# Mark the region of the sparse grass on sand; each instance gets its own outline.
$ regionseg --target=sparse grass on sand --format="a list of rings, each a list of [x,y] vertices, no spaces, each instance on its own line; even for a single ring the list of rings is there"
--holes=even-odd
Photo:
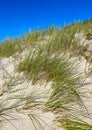
[[[81,77],[78,74],[77,77],[75,73],[76,71],[76,66],[74,69],[74,63],[76,62],[70,62],[70,58],[75,56],[75,55],[79,56],[80,52],[83,48],[84,47],[78,44],[77,45],[75,38],[75,34],[78,33],[83,32],[86,36],[88,30],[91,28],[92,24],[92,20],[89,20],[89,21],[82,23],[81,22],[73,24],[70,26],[65,27],[62,29],[57,29],[54,27],[52,27],[47,30],[42,31],[42,32],[38,31],[32,32],[34,33],[29,33],[22,38],[17,44],[13,43],[16,42],[11,40],[7,41],[4,41],[4,43],[0,45],[0,56],[3,57],[7,57],[12,55],[18,52],[22,51],[22,47],[27,47],[31,46],[32,50],[28,56],[21,62],[19,64],[17,68],[18,73],[23,71],[25,75],[27,75],[29,80],[31,80],[33,85],[37,83],[41,80],[48,82],[52,82],[51,87],[52,91],[50,97],[46,103],[45,102],[45,107],[42,111],[50,111],[57,115],[56,120],[57,121],[62,124],[63,127],[67,130],[91,130],[92,128],[92,124],[88,123],[84,121],[85,115],[90,120],[90,116],[88,111],[86,107],[81,98],[79,89],[77,88],[81,87],[79,82]],[[18,102],[7,108],[2,106],[2,102],[1,104],[1,108],[0,115],[5,118],[3,113],[7,111],[5,110],[11,110],[20,106],[20,104],[26,100],[28,103],[25,108],[26,108],[28,104],[31,104],[31,100],[33,102],[32,98],[32,94],[29,94],[31,95],[24,98],[20,94]],[[52,38],[44,44],[38,43],[37,45],[37,41],[42,40],[44,39],[42,38],[47,36],[48,35]],[[11,49],[11,51],[8,50]]]

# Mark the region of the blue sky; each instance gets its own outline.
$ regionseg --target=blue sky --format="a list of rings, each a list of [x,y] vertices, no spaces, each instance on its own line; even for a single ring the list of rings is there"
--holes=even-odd
[[[0,0],[0,41],[7,37],[12,37],[19,36],[23,34],[29,30],[39,28],[44,28],[54,24],[55,25],[60,27],[64,25],[65,24],[69,24],[76,21],[83,21],[92,18],[92,0]]]

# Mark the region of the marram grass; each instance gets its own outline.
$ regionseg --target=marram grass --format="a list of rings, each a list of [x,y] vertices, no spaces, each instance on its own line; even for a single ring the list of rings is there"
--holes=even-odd
[[[17,69],[20,73],[21,72],[23,71],[25,75],[27,75],[29,80],[31,80],[33,84],[37,83],[37,81],[44,80],[48,82],[52,82],[51,88],[52,92],[49,99],[45,105],[45,109],[42,111],[50,111],[57,115],[57,116],[56,120],[63,125],[66,130],[91,130],[92,128],[92,124],[90,124],[82,120],[81,121],[79,117],[78,116],[76,121],[75,118],[71,118],[71,116],[75,117],[75,113],[79,113],[82,118],[86,115],[88,115],[88,118],[91,119],[85,105],[82,100],[78,88],[80,86],[79,81],[81,77],[79,76],[75,76],[73,72],[77,69],[73,67],[73,63],[69,61],[70,57],[74,57],[75,55],[79,56],[80,52],[83,48],[83,47],[77,44],[75,40],[75,34],[78,33],[83,32],[87,39],[91,39],[91,30],[89,34],[89,31],[92,26],[92,20],[88,20],[90,21],[82,23],[81,22],[73,24],[69,26],[67,26],[61,29],[57,29],[54,27],[52,27],[47,30],[30,32],[18,40],[7,40],[3,42],[0,46],[0,57],[8,57],[14,55],[14,54],[22,52],[24,48],[29,47],[31,47],[35,51],[31,51],[29,55],[18,65]],[[19,99],[14,104],[8,107],[3,106],[3,102],[0,102],[0,117],[7,120],[6,116],[7,112],[12,110],[14,109],[18,110],[18,107],[22,105],[22,109],[24,110],[35,108],[36,106],[41,104],[41,102],[37,102],[32,99],[37,99],[36,96],[33,98],[31,92],[31,94],[25,97],[22,95],[16,96],[12,98]],[[49,35],[52,38],[44,44],[38,44],[37,41],[44,40],[44,36],[45,37]],[[28,114],[29,118],[30,116],[31,121],[33,121],[33,117],[31,113]],[[7,88],[4,92],[9,94],[9,92]],[[11,99],[6,98],[4,102],[6,102]],[[68,52],[69,53],[69,57],[67,57]],[[58,114],[60,118],[58,120]],[[15,91],[11,91],[12,93]]]

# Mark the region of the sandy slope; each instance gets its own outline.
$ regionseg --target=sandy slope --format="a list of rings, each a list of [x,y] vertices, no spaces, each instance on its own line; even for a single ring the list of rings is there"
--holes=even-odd
[[[31,120],[28,118],[27,113],[30,113],[29,111],[30,110],[32,114],[39,118],[38,119],[36,125],[37,126],[37,130],[41,130],[41,127],[45,129],[43,130],[62,130],[64,129],[59,127],[52,121],[55,119],[55,115],[52,115],[54,114],[50,112],[46,112],[46,113],[42,111],[42,108],[44,104],[48,99],[51,93],[50,86],[51,83],[46,84],[45,82],[41,82],[40,84],[32,85],[31,82],[27,82],[26,78],[22,73],[20,74],[19,75],[17,71],[16,73],[16,65],[20,62],[18,61],[22,60],[28,53],[30,51],[26,50],[21,53],[21,56],[16,59],[12,57],[0,59],[0,102],[3,104],[7,106],[9,106],[15,103],[16,101],[17,100],[13,99],[15,96],[24,95],[22,96],[29,95],[33,92],[35,93],[34,98],[36,95],[40,95],[41,98],[39,98],[40,101],[44,101],[44,103],[40,105],[39,106],[39,107],[31,109],[27,110],[21,110],[21,106],[23,106],[23,102],[17,110],[13,109],[12,111],[8,111],[8,113],[4,113],[9,115],[8,117],[6,114],[7,119],[11,119],[10,120],[9,122],[5,121],[4,120],[1,128],[3,130],[35,130],[35,128]],[[88,74],[89,72],[89,64],[83,57],[80,59],[76,57],[77,58],[71,59],[74,60],[76,59],[75,66],[78,65],[78,67],[76,70],[76,74],[80,75],[81,77],[81,83],[84,82],[83,84],[84,84],[80,89],[81,92],[83,92],[82,99],[87,107],[88,111],[89,110],[91,116],[92,110],[91,111],[92,105],[92,74]],[[6,87],[4,87],[8,85],[4,85],[8,82],[13,84],[9,86],[11,87],[10,88]],[[18,89],[20,89],[21,90],[14,92],[12,95],[11,91],[13,90],[14,91]],[[11,97],[11,98],[12,99],[7,102],[5,102],[7,98],[8,98]],[[90,120],[87,118],[83,119],[87,121],[90,123]],[[39,121],[41,122],[41,125],[37,125]],[[89,75],[88,77],[86,76]],[[85,79],[85,83],[84,81]],[[21,58],[22,56],[22,59]]]
[[[15,59],[11,57],[9,58],[4,58],[0,60],[0,102],[7,107],[11,106],[13,104],[17,102],[15,101],[17,100],[13,99],[16,95],[17,97],[20,95],[29,95],[33,92],[35,93],[34,97],[38,94],[41,98],[37,99],[44,102],[43,104],[39,105],[39,107],[27,110],[21,110],[23,103],[22,103],[20,107],[17,108],[17,110],[13,109],[14,110],[5,112],[5,118],[7,118],[7,120],[3,121],[3,123],[1,123],[0,129],[5,130],[35,130],[35,128],[32,122],[27,115],[27,113],[30,113],[37,116],[34,117],[37,117],[37,122],[35,122],[35,124],[37,128],[37,130],[42,130],[40,129],[49,130],[63,130],[63,128],[59,128],[58,125],[57,127],[53,121],[55,118],[55,116],[50,112],[42,112],[42,108],[44,104],[48,99],[50,95],[50,83],[46,84],[47,83],[43,82],[37,85],[32,85],[30,81],[29,83],[26,79],[26,77],[22,76],[24,74],[19,74],[15,71],[15,67],[16,65],[19,61],[19,59],[15,60]],[[4,85],[8,82],[14,85],[12,87],[8,88],[10,89],[9,91],[7,86],[8,85]],[[13,93],[10,92],[18,89],[20,89],[20,90]],[[5,100],[9,98],[12,98],[8,101]],[[9,118],[9,121],[6,121],[8,120]],[[40,121],[41,125],[39,123]],[[23,53],[22,55],[24,55]],[[5,91],[7,92],[4,92]]]

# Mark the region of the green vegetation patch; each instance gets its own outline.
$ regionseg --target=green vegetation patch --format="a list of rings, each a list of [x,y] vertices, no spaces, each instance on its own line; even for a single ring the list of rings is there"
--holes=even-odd
[[[66,129],[67,130],[92,130],[92,125],[88,124],[87,122],[77,121],[67,119],[63,120],[65,119],[61,120],[58,121],[62,124],[63,124]]]
[[[34,84],[38,82],[36,81],[44,80],[48,82],[52,82],[51,87],[52,91],[49,99],[45,105],[45,107],[44,111],[50,111],[54,113],[55,114],[62,114],[61,119],[56,121],[58,121],[62,124],[63,124],[66,129],[67,130],[90,130],[92,129],[92,125],[88,124],[85,122],[81,122],[80,120],[76,121],[71,119],[71,115],[75,117],[75,113],[80,112],[82,118],[85,117],[85,114],[88,114],[88,112],[85,105],[82,100],[80,96],[80,93],[78,89],[80,86],[79,82],[80,78],[80,76],[74,74],[74,71],[77,69],[73,67],[74,63],[75,62],[70,62],[70,57],[75,55],[79,56],[80,55],[80,51],[83,49],[82,46],[78,45],[76,41],[75,40],[75,34],[78,33],[82,32],[90,37],[89,36],[88,31],[92,26],[92,20],[86,22],[82,23],[83,22],[76,23],[69,26],[67,26],[61,29],[57,29],[54,27],[52,27],[47,30],[41,31],[43,32],[39,31],[30,32],[24,36],[23,36],[21,40],[7,40],[3,42],[0,46],[0,56],[3,57],[7,57],[11,56],[17,52],[21,52],[22,51],[22,47],[28,47],[35,44],[37,46],[32,46],[32,49],[29,55],[23,61],[18,64],[17,70],[20,72],[24,71],[24,74],[28,76],[29,80],[31,80],[33,85]],[[37,41],[40,41],[44,39],[44,37],[48,36],[48,34],[51,38],[52,39],[46,42],[48,43],[42,44],[38,44]],[[29,98],[25,105],[23,109],[26,109],[30,106],[28,105],[30,102],[30,98]],[[67,114],[69,118],[67,120]],[[85,113],[83,116],[82,113]],[[89,39],[91,38],[86,38]],[[62,118],[63,115],[63,120]]]
[[[17,52],[21,52],[22,51],[21,44],[21,40],[20,39],[10,40],[12,39],[8,39],[3,42],[2,43],[1,45],[0,43],[0,57],[8,57],[13,55]]]

